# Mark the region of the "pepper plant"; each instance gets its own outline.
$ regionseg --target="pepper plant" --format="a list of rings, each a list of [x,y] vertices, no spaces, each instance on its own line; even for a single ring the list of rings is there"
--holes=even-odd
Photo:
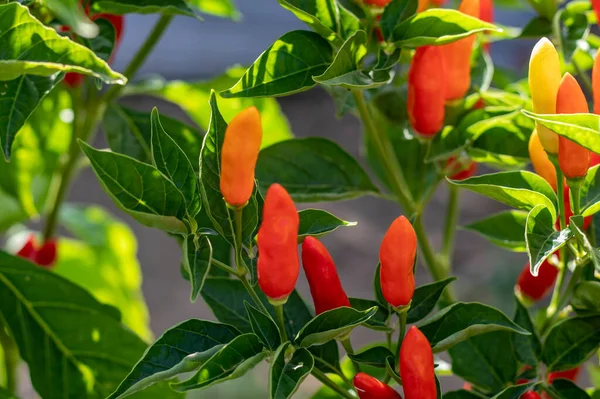
[[[289,399],[310,374],[322,384],[312,397],[433,399],[516,398],[597,398],[600,394],[598,355],[600,340],[600,257],[599,253],[600,167],[600,38],[595,34],[600,2],[544,0],[461,0],[277,0],[307,26],[280,36],[248,68],[234,67],[210,81],[131,80],[177,14],[200,20],[205,13],[235,20],[239,15],[230,0],[0,0],[0,229],[5,233],[6,249],[0,253],[0,398],[22,398],[19,365],[27,364],[30,383],[41,398],[176,398],[242,376],[261,363],[267,363],[268,398]],[[464,227],[507,250],[526,253],[529,261],[516,282],[512,316],[480,302],[463,302],[453,286],[453,245],[457,223],[460,190],[469,190],[513,207]],[[333,258],[318,237],[356,225],[320,209],[297,209],[298,204],[346,200],[367,195],[398,203],[398,217],[386,226],[378,257],[368,266],[373,272],[373,295],[359,299],[343,289]],[[166,266],[190,282],[190,301],[204,301],[214,313],[214,320],[185,319],[155,339],[149,330],[133,234],[117,216],[160,230],[181,246],[181,263]],[[340,116],[353,113],[363,124],[366,168],[334,142],[321,137],[294,138],[275,99],[317,87],[327,90]],[[122,74],[110,67],[128,13],[161,14],[153,29]],[[96,205],[81,206],[65,203],[71,184],[82,168],[91,168],[122,214],[114,216]],[[495,67],[489,52],[495,41],[535,39],[527,74]],[[422,223],[431,198],[442,185],[448,192],[447,213],[441,248],[434,248]],[[122,97],[144,94],[180,105],[195,125],[161,115],[157,108],[145,113],[123,106]],[[493,7],[513,7],[534,16],[524,28],[493,23]],[[381,338],[365,348],[352,348],[352,331],[359,326],[374,330]],[[294,290],[303,265],[313,301]],[[413,271],[424,265],[432,281],[417,286]],[[101,124],[109,150],[95,148],[92,141]],[[443,389],[450,375],[465,381],[463,390]],[[475,176],[478,164],[497,171]]]

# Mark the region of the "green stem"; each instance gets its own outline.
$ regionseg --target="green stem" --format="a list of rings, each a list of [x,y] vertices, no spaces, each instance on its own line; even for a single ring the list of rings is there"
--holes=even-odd
[[[398,353],[398,357],[401,348],[406,331],[407,317],[407,311],[402,311],[402,312],[398,314],[400,329],[399,328],[399,333],[396,351]]]
[[[354,355],[354,352],[355,353],[350,340],[348,336],[340,341],[343,347],[347,354],[348,355]],[[360,364],[353,360],[352,359],[352,363],[356,371],[357,372],[361,372]]]
[[[0,345],[2,348],[4,357],[5,381],[5,387],[8,392],[16,395],[18,387],[18,367],[19,357],[16,345],[14,341],[5,330],[2,321],[0,321]]]
[[[572,58],[572,63],[578,75],[586,88],[588,94],[592,94],[593,92],[593,87],[591,79],[589,77],[585,71],[581,69],[575,58]]]
[[[275,305],[274,308],[276,317],[276,321],[279,329],[281,341],[283,343],[288,341],[288,339],[285,327],[285,321],[284,316],[283,305]]]
[[[572,204],[573,202],[573,214],[576,215],[581,215],[581,200],[580,196],[581,192],[581,186],[580,182],[577,182],[573,184],[569,184],[569,185],[573,199]]]
[[[143,64],[152,50],[158,42],[173,19],[173,15],[162,15],[158,21],[142,46],[135,55],[126,69],[123,74],[127,79],[131,79]],[[105,103],[109,103],[118,97],[124,86],[114,85],[106,92],[103,100]]]
[[[243,208],[234,208],[235,233],[235,252],[236,266],[239,273],[245,274],[247,270],[244,262],[242,256],[243,242],[242,235],[243,231],[242,222],[243,212]]]
[[[239,276],[238,271],[222,262],[218,260],[213,258],[211,261],[211,263],[227,273]]]
[[[563,245],[559,250],[559,274],[553,290],[552,298],[546,312],[547,320],[552,318],[558,310],[558,304],[562,288],[564,283],[567,270],[566,261],[566,249]],[[557,188],[559,208],[559,217],[561,230],[566,229],[566,223],[564,194],[564,176],[558,162],[557,156],[554,154],[549,154],[549,158],[553,163],[555,167],[557,175]]]
[[[348,399],[356,399],[356,396],[352,394],[342,387],[337,384],[333,381],[325,374],[321,371],[314,367],[311,373],[315,378],[328,387],[337,393],[342,397]]]
[[[392,332],[394,331],[386,331],[386,340],[387,346],[390,351],[392,350]]]
[[[435,281],[440,281],[447,277],[446,272],[437,262],[435,258],[435,255],[430,243],[427,238],[427,235],[422,222],[422,217],[419,215],[413,224],[420,246],[426,264],[431,275]],[[450,286],[447,286],[443,293],[441,305],[446,306],[456,301]]]
[[[269,313],[265,306],[256,293],[254,289],[247,280],[244,276],[238,276],[244,287],[252,298],[255,303],[259,308],[261,311],[268,315]]]
[[[453,246],[455,237],[458,215],[459,203],[458,199],[459,193],[458,188],[454,185],[448,184],[449,194],[447,212],[444,233],[444,240],[442,253],[450,266],[453,250]]]

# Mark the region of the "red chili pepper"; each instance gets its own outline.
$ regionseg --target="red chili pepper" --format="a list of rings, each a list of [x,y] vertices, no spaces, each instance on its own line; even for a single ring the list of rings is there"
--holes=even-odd
[[[541,399],[541,396],[537,393],[533,391],[527,391],[520,396],[520,399]]]
[[[413,325],[409,328],[408,332],[404,338],[400,351],[400,372],[404,393],[406,399],[437,399],[436,383],[434,369],[434,362],[432,350],[429,341],[417,327]]]
[[[552,372],[548,374],[548,382],[551,383],[555,380],[558,379],[566,379],[574,382],[577,380],[580,370],[580,366],[575,368],[563,371],[556,372]]]
[[[401,399],[400,395],[388,385],[365,373],[361,372],[356,374],[353,380],[353,383],[360,399]]]
[[[260,149],[262,137],[262,128],[260,114],[256,107],[252,106],[238,113],[231,121],[227,127],[221,152],[220,190],[226,202],[231,205],[237,207],[245,205],[251,197],[255,184],[255,168]]]
[[[384,7],[388,5],[392,0],[364,0],[365,2],[366,3],[370,5],[380,7]]]
[[[415,131],[425,137],[432,137],[444,127],[445,105],[444,88],[446,84],[446,80],[442,55],[440,47],[430,46],[424,46],[417,49],[411,63],[408,76],[407,111],[411,125]]]
[[[316,312],[317,315],[329,310],[344,306],[351,307],[349,300],[343,288],[340,280],[333,260],[325,247],[320,241],[313,237],[306,237],[302,245],[302,261],[305,273],[308,281]]]
[[[563,136],[559,136],[558,160],[561,169],[567,178],[580,178],[585,176],[589,167],[590,159],[590,151],[581,145],[577,144]],[[587,101],[584,94],[576,80],[570,73],[566,73],[562,78],[557,95],[556,106],[556,112],[559,114],[565,114],[588,113],[588,108]]]
[[[55,240],[47,240],[37,252],[34,259],[35,263],[41,266],[46,268],[50,267],[55,263],[57,255],[57,246]]]
[[[417,241],[416,234],[413,227],[406,217],[400,216],[392,222],[382,241],[379,254],[380,264],[380,282],[383,295],[388,303],[395,307],[402,307],[410,304],[415,288],[415,283],[413,270],[416,256],[417,246]]]
[[[518,294],[524,296],[531,301],[538,301],[544,297],[552,288],[558,275],[559,270],[547,260],[542,263],[537,278],[530,273],[530,265],[528,262],[521,272],[516,283],[515,290]]]
[[[37,244],[35,238],[34,234],[30,234],[27,240],[24,245],[16,254],[18,256],[27,259],[34,261],[35,257]]]
[[[600,52],[596,52],[592,70],[592,88],[594,104],[594,114],[600,114]],[[600,0],[592,0],[592,4],[597,16],[600,11]],[[597,20],[600,22],[600,19]]]
[[[261,289],[269,299],[278,304],[285,303],[295,286],[299,273],[299,263],[297,245],[299,222],[299,217],[292,199],[284,188],[278,184],[272,184],[269,188],[266,195],[263,210],[263,216],[257,239],[258,249],[258,282]]]
[[[470,36],[445,45],[439,46],[444,60],[447,85],[445,89],[445,100],[451,100],[462,99],[469,90],[471,79],[470,75],[471,71],[471,55],[476,35]],[[479,0],[462,0],[458,10],[467,15],[479,18],[480,14],[480,7]]]
[[[593,10],[594,10],[597,19],[597,23],[600,24],[600,0],[591,0]]]
[[[377,21],[376,25],[374,29],[374,32],[379,42],[381,43],[385,42],[385,39],[381,30],[380,23],[379,21],[381,20],[381,14],[379,15],[377,15],[376,20]]]
[[[461,163],[456,161],[455,157],[450,157],[447,162],[446,167],[451,168],[451,172],[449,174],[449,178],[453,180],[464,180],[471,177],[476,173],[477,169],[477,164],[471,160],[468,165],[464,165]]]

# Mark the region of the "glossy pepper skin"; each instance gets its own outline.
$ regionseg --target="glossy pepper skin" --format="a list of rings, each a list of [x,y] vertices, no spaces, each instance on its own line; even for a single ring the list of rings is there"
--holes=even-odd
[[[284,188],[278,184],[274,184],[269,187],[266,195],[263,209],[262,222],[259,229],[257,242],[258,248],[258,283],[261,289],[272,302],[279,304],[284,303],[294,288],[299,274],[299,264],[297,243],[299,223],[299,217],[292,199]]]
[[[533,111],[542,114],[556,114],[556,103],[557,95],[561,79],[559,56],[553,44],[546,38],[542,38],[534,47],[532,51],[529,66],[529,86],[533,103]],[[558,153],[558,135],[542,125],[536,123],[538,135],[543,148],[549,153],[554,154]]]
[[[380,282],[383,295],[387,302],[394,307],[403,307],[410,304],[415,288],[415,283],[413,271],[417,248],[417,241],[416,234],[412,225],[406,217],[400,216],[392,222],[382,241],[379,254],[380,266]]]
[[[445,100],[456,100],[461,99],[465,96],[469,89],[471,80],[471,55],[476,36],[472,35],[467,37],[445,45],[439,46],[442,52],[445,68],[446,77]],[[458,11],[479,19],[480,13],[480,0],[462,0]]]
[[[530,264],[527,263],[520,273],[514,290],[520,295],[526,297],[529,301],[536,302],[546,296],[553,287],[557,277],[559,270],[553,265],[546,260],[542,264],[538,272],[537,278],[530,273]]]
[[[356,374],[353,380],[353,384],[357,392],[360,399],[402,399],[400,395],[388,385],[365,373],[361,372]]]
[[[37,244],[35,238],[34,234],[30,234],[27,240],[23,246],[16,254],[18,256],[27,259],[34,261],[35,257]]]
[[[592,6],[592,7],[597,18],[597,23],[599,23],[600,25],[600,0],[591,0]]]
[[[57,250],[57,244],[55,240],[49,240],[44,243],[40,249],[38,249],[34,259],[35,263],[41,266],[46,268],[50,267],[54,264],[56,260]]]
[[[557,179],[556,170],[549,158],[540,141],[537,130],[534,130],[530,137],[528,148],[531,162],[532,162],[535,172],[548,182],[555,192],[557,191]]]
[[[249,107],[236,115],[231,121],[226,131],[221,152],[221,166],[220,189],[226,202],[233,207],[239,207],[245,205],[251,196],[254,189],[255,168],[260,148],[262,137],[262,128],[260,114],[256,107]]]
[[[424,137],[432,137],[444,127],[445,107],[444,89],[446,82],[442,54],[439,46],[424,46],[417,49],[411,63],[408,76],[407,111],[410,123],[414,130]]]
[[[471,177],[476,173],[477,169],[477,164],[471,160],[466,166],[457,161],[454,157],[450,157],[447,162],[446,167],[448,168],[452,168],[450,173],[448,177],[452,180],[464,180]]]
[[[590,161],[590,151],[563,136],[558,137],[559,142],[558,157],[559,165],[566,178],[580,178],[586,176]],[[565,114],[588,113],[589,111],[586,98],[578,83],[570,73],[566,73],[561,81],[557,95],[556,110],[557,114]]]
[[[572,381],[576,381],[578,377],[580,370],[580,366],[575,368],[563,371],[549,373],[547,378],[549,383],[552,383],[554,380],[559,379],[566,379]]]
[[[333,260],[326,248],[318,239],[309,236],[303,241],[302,248],[302,263],[308,281],[316,312],[317,315],[329,310],[344,306],[351,307],[349,300],[343,288],[340,280]]]
[[[520,396],[520,399],[541,399],[541,396],[537,393],[533,391],[527,391]]]
[[[429,341],[417,327],[413,325],[409,328],[408,332],[404,338],[400,351],[400,375],[402,379],[405,399],[437,399],[437,394],[434,370],[434,362],[432,350]]]

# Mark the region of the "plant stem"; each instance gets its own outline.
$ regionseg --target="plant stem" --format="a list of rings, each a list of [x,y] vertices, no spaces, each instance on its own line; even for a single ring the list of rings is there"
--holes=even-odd
[[[455,185],[449,184],[448,187],[449,191],[447,212],[444,233],[444,240],[442,252],[449,266],[451,263],[453,251],[453,247],[455,236],[458,216],[459,200],[458,202],[459,193],[458,189]]]
[[[436,261],[434,252],[428,239],[422,221],[422,217],[419,215],[413,224],[420,246],[426,264],[432,277],[436,281],[440,281],[447,277],[446,272]],[[447,305],[456,302],[450,286],[447,286],[442,295],[442,305]]]
[[[253,288],[244,276],[238,276],[244,287],[252,298],[255,303],[260,309],[262,311],[266,314],[268,315],[269,313],[265,306],[258,296]]]
[[[390,351],[392,350],[392,332],[394,331],[387,331],[386,334],[386,340],[387,346]]]
[[[354,355],[354,352],[355,353],[353,348],[349,336],[341,340],[340,340],[340,341],[343,347],[347,354],[348,355]],[[356,371],[357,372],[361,372],[360,364],[353,360],[352,359],[352,363]]]
[[[242,255],[243,241],[242,236],[243,230],[242,226],[243,208],[234,209],[235,231],[235,251],[236,267],[238,271],[238,274],[246,274],[247,269],[243,260]]]
[[[173,19],[173,15],[162,15],[155,25],[153,29],[142,46],[134,56],[123,74],[127,79],[131,79],[143,64],[152,50],[158,42]],[[117,98],[124,86],[113,85],[106,93],[103,99],[104,103],[108,103]]]
[[[274,308],[276,317],[276,321],[279,329],[281,341],[283,343],[288,341],[288,339],[285,327],[285,322],[283,309],[283,305],[275,305]]]
[[[407,317],[407,311],[404,311],[398,314],[400,329],[399,328],[399,333],[396,351],[398,353],[398,357],[401,348],[406,331]]]
[[[211,262],[212,264],[216,266],[222,270],[226,272],[234,275],[239,276],[238,271],[233,268],[218,260],[213,258]]]
[[[356,399],[356,396],[352,394],[342,387],[337,384],[333,381],[325,374],[321,371],[314,367],[311,373],[315,378],[328,387],[340,395],[341,397],[349,399]]]
[[[0,346],[2,347],[4,356],[4,362],[6,389],[10,394],[16,394],[18,386],[18,367],[19,357],[16,345],[13,339],[7,333],[4,329],[4,325],[0,319]]]
[[[547,309],[546,318],[551,319],[558,310],[558,303],[567,270],[566,261],[566,250],[564,245],[559,250],[559,264],[560,266],[558,278],[555,284],[550,304]],[[565,203],[564,198],[564,176],[558,162],[556,155],[549,154],[549,158],[553,163],[555,167],[557,175],[557,188],[559,208],[559,217],[561,230],[566,229]]]

